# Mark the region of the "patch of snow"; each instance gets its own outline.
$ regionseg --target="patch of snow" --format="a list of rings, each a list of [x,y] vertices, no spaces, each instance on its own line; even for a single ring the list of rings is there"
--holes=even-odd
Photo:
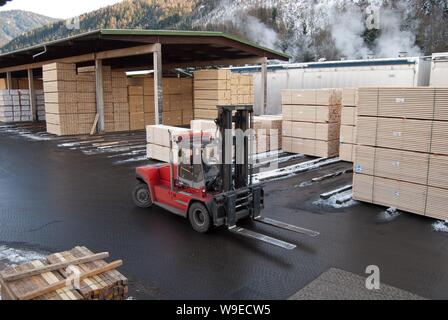
[[[148,160],[147,156],[146,155],[144,156],[137,157],[133,158],[130,158],[125,160],[115,161],[114,164],[116,165],[120,165],[130,163],[144,161]]]
[[[448,222],[441,221],[438,221],[434,222],[432,226],[433,226],[434,231],[439,232],[443,232],[448,233]]]
[[[39,253],[33,251],[10,248],[4,245],[0,246],[0,260],[5,261],[5,264],[9,266],[13,266],[31,261],[43,259],[45,256]]]
[[[313,182],[311,181],[306,181],[302,182],[295,187],[303,188],[313,185]]]
[[[33,251],[10,248],[4,245],[0,245],[0,259],[1,265],[7,266],[14,266],[32,261],[43,259],[45,256],[39,253]],[[0,300],[2,300],[1,294],[0,296]]]
[[[329,207],[337,209],[345,208],[350,207],[358,203],[357,201],[352,199],[348,201],[341,203],[337,202],[343,200],[348,197],[352,195],[352,191],[350,189],[349,191],[342,193],[334,195],[327,199],[317,199],[319,200],[313,202],[314,205],[318,206]]]
[[[142,154],[146,154],[147,152],[147,150],[145,149],[140,149],[142,150],[137,150],[130,152],[117,154],[115,155],[110,155],[106,157],[108,158],[117,158],[129,156],[133,156]]]
[[[51,137],[40,136],[40,135],[29,133],[19,133],[19,136],[23,137],[30,140],[37,141],[49,141],[54,139]]]
[[[287,178],[292,177],[300,173],[307,171],[312,170],[328,165],[340,162],[340,158],[322,158],[305,162],[282,168],[269,171],[261,171],[260,173],[253,175],[254,183],[258,183],[266,180],[273,181]]]
[[[395,208],[389,208],[379,214],[378,215],[376,219],[378,223],[385,223],[390,222],[401,216],[402,213]]]

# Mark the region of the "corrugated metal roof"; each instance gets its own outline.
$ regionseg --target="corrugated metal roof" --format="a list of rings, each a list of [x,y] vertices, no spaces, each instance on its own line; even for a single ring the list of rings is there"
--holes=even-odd
[[[205,31],[194,31],[172,30],[149,30],[141,29],[143,30],[127,29],[100,29],[83,33],[60,39],[55,40],[40,44],[23,48],[13,51],[0,54],[0,58],[8,57],[9,56],[28,52],[45,47],[49,47],[84,38],[88,38],[94,36],[141,36],[164,37],[218,37],[234,41],[255,48],[268,52],[282,60],[286,60],[290,58],[287,54],[268,48],[259,45],[248,40],[221,32]]]

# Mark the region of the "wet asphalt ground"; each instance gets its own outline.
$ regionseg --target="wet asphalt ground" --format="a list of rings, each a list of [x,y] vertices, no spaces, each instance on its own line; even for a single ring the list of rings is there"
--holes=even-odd
[[[349,164],[341,162],[285,179],[267,183],[265,188],[266,200],[265,216],[321,232],[319,238],[312,238],[265,226],[245,224],[250,228],[298,245],[294,251],[288,251],[220,230],[208,235],[196,234],[184,219],[157,208],[144,210],[134,207],[130,193],[135,182],[134,167],[150,162],[138,158],[144,155],[144,134],[100,138],[96,147],[92,143],[78,144],[83,138],[55,138],[42,132],[42,128],[30,127],[24,130],[0,125],[0,245],[45,253],[63,251],[78,245],[85,245],[95,252],[110,251],[111,259],[123,259],[125,265],[120,269],[130,280],[130,295],[137,299],[287,299],[331,267],[337,268],[365,276],[365,268],[370,265],[380,266],[382,282],[430,299],[448,299],[448,233],[436,233],[432,227],[434,220],[404,213],[389,221],[380,218],[386,208],[362,203],[339,209],[316,203],[320,194],[351,183],[351,174],[347,173],[321,182],[309,183],[310,179],[350,168]],[[123,145],[107,145],[108,141],[128,141]],[[293,160],[297,162],[311,160],[305,157]]]

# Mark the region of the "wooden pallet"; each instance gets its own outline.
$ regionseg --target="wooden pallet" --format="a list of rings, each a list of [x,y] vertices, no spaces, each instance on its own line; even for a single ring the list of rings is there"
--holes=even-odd
[[[8,268],[0,272],[0,281],[2,297],[5,300],[121,300],[126,299],[128,291],[128,280],[115,269],[122,265],[122,260],[108,263],[103,260],[109,256],[108,252],[95,254],[85,247],[78,247],[71,250],[50,255],[43,259]],[[74,266],[79,272],[79,288],[66,280],[71,277],[67,272],[69,266]]]

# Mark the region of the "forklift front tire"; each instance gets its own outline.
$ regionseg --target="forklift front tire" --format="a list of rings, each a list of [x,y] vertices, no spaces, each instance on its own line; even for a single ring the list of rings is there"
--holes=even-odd
[[[153,204],[150,192],[148,186],[144,183],[139,183],[134,187],[133,192],[133,198],[135,205],[139,207],[140,208],[148,208],[152,206]]]
[[[202,203],[196,202],[190,206],[188,215],[190,223],[193,229],[197,232],[202,233],[206,233],[210,231],[212,227],[212,223],[210,215],[206,207]]]

